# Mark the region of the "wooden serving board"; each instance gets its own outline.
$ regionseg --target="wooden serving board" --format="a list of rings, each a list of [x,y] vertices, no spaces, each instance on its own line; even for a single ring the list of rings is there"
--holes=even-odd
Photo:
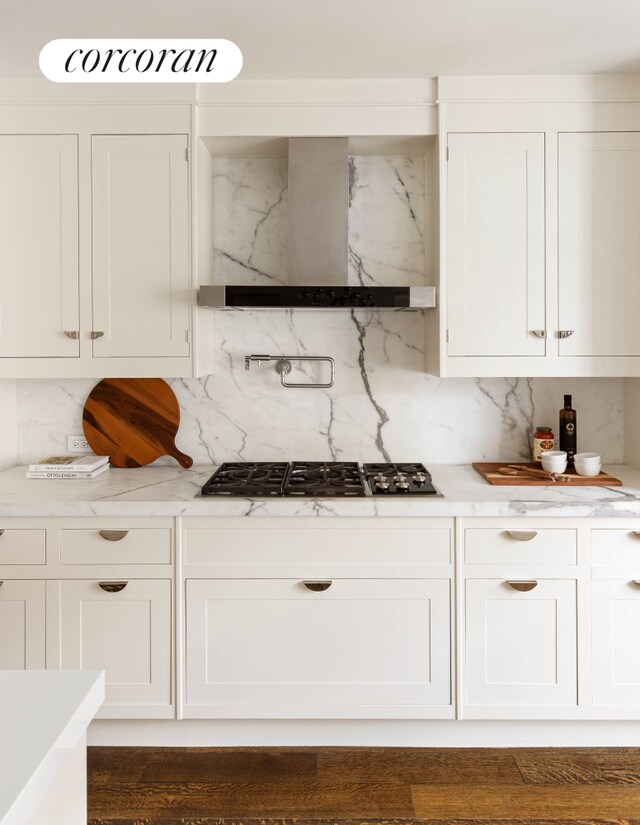
[[[192,466],[193,459],[177,449],[175,442],[180,420],[180,411],[176,397],[171,388],[164,380],[157,378],[108,378],[100,381],[93,389],[87,399],[83,412],[83,430],[91,449],[98,455],[109,455],[112,467],[137,467],[147,465],[163,455],[171,455],[185,468]]]
[[[485,463],[478,462],[471,465],[490,485],[509,486],[552,486],[556,487],[571,486],[621,486],[622,482],[602,471],[597,477],[586,477],[578,475],[574,470],[567,470],[566,474],[570,476],[570,480],[565,482],[546,480],[542,478],[527,478],[500,474],[497,469],[513,464],[519,464],[524,467],[533,468],[537,466],[532,463],[515,462]]]

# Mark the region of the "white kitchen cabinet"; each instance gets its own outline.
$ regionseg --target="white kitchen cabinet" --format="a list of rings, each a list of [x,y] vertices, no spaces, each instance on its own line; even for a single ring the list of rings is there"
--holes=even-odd
[[[559,356],[640,356],[640,350],[640,196],[640,132],[598,132],[594,133],[567,133],[558,135],[558,245],[559,329],[572,332],[570,336],[559,340]]]
[[[93,239],[92,286],[93,316],[93,357],[189,357],[190,345],[189,179],[187,156],[188,135],[93,135],[92,140],[92,225]]]
[[[190,717],[305,718],[318,717],[423,718],[438,714],[432,706],[448,706],[451,701],[450,670],[450,580],[335,579],[323,590],[309,589],[301,579],[227,580],[189,579],[186,583],[186,715]]]
[[[447,136],[446,282],[447,302],[447,355],[468,357],[485,356],[545,356],[546,343],[543,334],[546,327],[545,292],[545,151],[544,134],[514,133],[451,134]]]
[[[60,664],[61,668],[106,670],[106,701],[99,715],[103,717],[162,717],[172,715],[172,630],[171,585],[170,580],[118,579],[111,578],[102,580],[68,580],[60,582]]]
[[[526,574],[502,579],[468,579],[465,583],[465,716],[487,718],[486,708],[490,708],[495,717],[526,718],[533,709],[548,706],[577,706],[577,651],[576,580],[543,579]]]
[[[633,706],[640,709],[640,661],[638,657],[640,646],[640,586],[633,578],[593,580],[592,585],[592,659],[593,701],[595,706]],[[636,579],[640,582],[640,572]]]
[[[79,352],[78,192],[78,138],[74,134],[24,135],[0,135],[0,357],[78,358]]]
[[[40,669],[46,666],[46,636],[45,627],[46,609],[45,582],[40,580],[4,580],[0,585],[0,669]]]

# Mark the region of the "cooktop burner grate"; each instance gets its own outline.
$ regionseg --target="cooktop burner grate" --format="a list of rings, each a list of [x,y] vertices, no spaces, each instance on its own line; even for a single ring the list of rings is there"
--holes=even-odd
[[[290,471],[285,483],[283,493],[289,496],[362,496],[367,495],[363,477],[359,465],[355,462],[292,462]]]
[[[250,463],[238,462],[236,463],[223,463],[219,468],[209,479],[202,488],[202,495],[219,495],[256,497],[263,496],[281,496],[285,479],[289,468],[288,462],[260,462]]]

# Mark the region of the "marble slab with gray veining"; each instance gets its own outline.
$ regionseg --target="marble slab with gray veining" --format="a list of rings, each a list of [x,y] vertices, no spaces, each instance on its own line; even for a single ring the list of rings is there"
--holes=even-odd
[[[112,469],[102,476],[92,480],[29,480],[25,478],[25,466],[19,466],[0,473],[0,516],[10,517],[63,516],[407,516],[526,516],[577,517],[640,516],[640,472],[620,465],[608,465],[606,470],[623,481],[623,487],[567,487],[562,485],[543,487],[490,486],[469,465],[433,465],[431,469],[434,482],[444,497],[382,498],[262,498],[200,497],[200,488],[213,471],[212,466],[197,466],[188,471],[177,467],[159,466],[135,469]]]

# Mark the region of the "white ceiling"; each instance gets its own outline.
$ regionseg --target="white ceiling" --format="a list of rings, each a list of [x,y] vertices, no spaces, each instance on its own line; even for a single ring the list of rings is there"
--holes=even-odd
[[[50,39],[84,37],[226,37],[237,43],[245,55],[242,78],[388,78],[486,74],[562,74],[612,72],[640,72],[640,0],[0,0],[0,76],[39,76],[38,53]]]

